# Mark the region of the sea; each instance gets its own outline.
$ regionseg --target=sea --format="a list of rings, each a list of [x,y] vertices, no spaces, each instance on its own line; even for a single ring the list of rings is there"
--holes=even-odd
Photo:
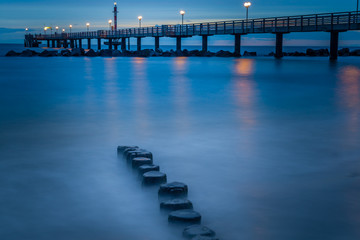
[[[157,188],[143,186],[139,177],[116,152],[117,145],[136,145],[153,152],[154,161],[167,176],[168,182],[178,181],[186,183],[189,188],[188,198],[202,217],[202,224],[214,230],[220,240],[355,240],[360,238],[360,57],[340,57],[337,62],[330,62],[327,57],[286,57],[280,60],[268,57],[217,58],[185,57],[170,58],[89,57],[3,57],[8,50],[23,51],[22,45],[1,44],[0,52],[0,239],[9,240],[181,240],[184,226],[169,224],[167,214],[160,211]],[[265,52],[274,51],[269,47],[244,47],[243,50]],[[291,47],[299,51],[307,48]],[[221,50],[214,46],[211,51]]]

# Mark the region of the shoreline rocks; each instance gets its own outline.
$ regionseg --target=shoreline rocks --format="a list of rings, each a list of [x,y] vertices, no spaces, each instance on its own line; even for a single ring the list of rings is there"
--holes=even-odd
[[[36,57],[34,56],[43,57],[147,57],[217,57],[225,58],[234,57],[241,57],[235,55],[233,52],[221,50],[217,52],[211,52],[209,51],[205,52],[198,50],[190,50],[185,49],[181,51],[173,51],[175,50],[164,51],[160,49],[155,50],[151,49],[144,49],[140,51],[130,51],[124,50],[124,51],[104,49],[97,51],[90,49],[86,51],[82,48],[73,48],[75,49],[49,50],[44,50],[41,52],[37,52],[30,49],[27,49],[19,53],[12,50],[6,53],[5,57]],[[313,49],[309,48],[304,52],[294,51],[296,52],[283,52],[283,56],[298,57],[329,57],[330,53],[328,49]],[[348,48],[343,48],[338,50],[338,55],[342,57],[349,56],[360,56],[360,49],[351,50]],[[264,55],[260,55],[256,52],[245,51],[242,56],[247,57],[270,56],[275,56],[274,52]]]

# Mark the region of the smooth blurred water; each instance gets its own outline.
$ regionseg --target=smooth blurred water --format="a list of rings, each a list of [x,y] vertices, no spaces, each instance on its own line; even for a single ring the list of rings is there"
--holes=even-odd
[[[169,181],[183,181],[190,186],[189,198],[203,217],[203,223],[214,229],[222,240],[246,239],[251,240],[360,239],[360,60],[356,58],[342,58],[336,63],[331,63],[325,58],[285,58],[279,61],[269,58],[74,58],[0,58],[0,239],[13,240],[25,239],[110,240],[114,239],[153,240],[181,239],[181,228],[168,227],[167,216],[160,213],[156,190],[142,188],[140,182],[122,160],[116,157],[116,146],[124,144],[138,145],[153,152],[155,161],[168,176]]]

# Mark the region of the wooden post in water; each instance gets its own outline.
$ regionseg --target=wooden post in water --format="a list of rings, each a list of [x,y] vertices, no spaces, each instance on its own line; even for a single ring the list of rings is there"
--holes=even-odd
[[[141,37],[137,37],[137,50],[138,52],[141,51]]]
[[[121,49],[123,52],[126,51],[126,38],[122,38],[121,41]]]
[[[98,50],[101,50],[101,38],[98,38],[97,40],[98,46]]]
[[[203,35],[202,38],[202,50],[203,52],[207,52],[208,50],[208,35]]]
[[[330,34],[331,34],[330,41],[330,60],[337,60],[338,56],[338,48],[339,36],[339,32],[337,31],[331,31]]]
[[[112,39],[110,37],[109,42],[109,50],[112,50]]]
[[[182,39],[181,36],[177,36],[176,39],[176,51],[181,51],[182,48],[181,43]]]
[[[160,37],[156,36],[155,39],[155,51],[160,48]]]
[[[276,47],[275,58],[279,58],[278,59],[283,57],[283,33],[276,33]]]
[[[235,48],[234,55],[238,57],[241,56],[241,34],[234,34],[235,38]]]

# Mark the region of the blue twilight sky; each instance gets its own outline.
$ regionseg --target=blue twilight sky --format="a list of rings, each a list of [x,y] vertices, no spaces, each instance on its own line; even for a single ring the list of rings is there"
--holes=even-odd
[[[74,26],[72,31],[84,31],[86,22],[91,23],[91,30],[108,29],[107,21],[112,18],[113,0],[63,0],[59,1],[41,0],[0,0],[0,43],[22,43],[24,30],[27,26],[32,32],[40,32],[44,26],[57,26],[67,29],[70,23]],[[137,16],[143,15],[143,26],[180,23],[181,18],[178,12],[182,9],[186,11],[185,19],[186,23],[231,19],[240,19],[245,17],[245,10],[243,6],[244,0],[182,0],[178,1],[170,0],[159,0],[155,1],[143,0],[130,1],[120,0],[118,4],[119,10],[118,23],[120,27],[137,26]],[[347,0],[343,1],[333,0],[252,0],[252,5],[249,11],[249,17],[263,17],[332,12],[356,10],[356,0]],[[329,33],[312,33],[310,34],[290,34],[285,36],[285,45],[327,45]],[[244,36],[244,45],[268,45],[272,44],[274,36],[270,34]],[[360,33],[355,32],[341,34],[341,45],[360,45]],[[213,37],[209,44],[215,45],[232,45],[232,36]],[[201,43],[198,38],[188,39],[184,45]]]

